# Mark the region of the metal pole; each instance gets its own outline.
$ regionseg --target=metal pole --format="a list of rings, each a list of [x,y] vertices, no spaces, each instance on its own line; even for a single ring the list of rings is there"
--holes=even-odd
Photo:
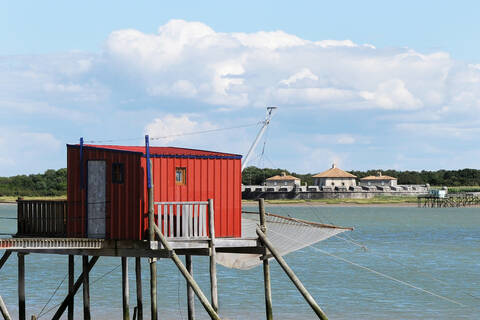
[[[195,319],[195,315],[194,296],[195,294],[190,284],[187,281],[187,298],[188,316],[188,320],[193,320]],[[191,276],[193,277],[193,273],[192,256],[190,255],[186,255],[185,257],[186,263],[186,267]]]
[[[69,255],[68,258],[68,291],[70,295],[73,292],[74,282],[74,255]],[[70,303],[68,305],[68,317],[67,315],[68,320],[73,320],[74,318],[74,299],[71,299]]]
[[[209,230],[210,234],[210,273],[211,295],[211,301],[213,309],[218,313],[218,295],[217,282],[216,263],[216,259],[215,236],[215,227],[214,208],[213,199],[208,199]]]
[[[178,268],[186,280],[191,286],[197,296],[207,312],[210,315],[211,319],[220,320],[219,316],[203,293],[201,289],[185,267],[182,262],[178,256],[175,252],[170,246],[168,242],[163,235],[158,227],[154,225],[155,231],[161,242],[164,248],[171,253],[171,258]]]
[[[303,285],[301,282],[282,257],[277,251],[259,227],[257,227],[256,232],[265,246],[269,249],[272,254],[285,272],[303,296],[304,298],[309,304],[313,310],[321,320],[328,320],[327,315],[323,312],[314,299]]]
[[[122,298],[123,320],[130,320],[129,311],[129,289],[128,268],[128,262],[127,257],[121,257],[122,273]]]
[[[266,313],[266,320],[273,320],[272,294],[271,291],[271,282],[270,269],[269,260],[264,256],[263,264],[264,284],[265,301]],[[261,230],[265,233],[267,229],[266,226],[266,218],[264,200],[265,199],[261,198],[259,200],[260,225]]]
[[[136,256],[135,261],[136,283],[137,301],[137,305],[134,311],[136,311],[136,319],[141,320],[143,320],[143,308],[142,285],[141,264],[141,258]]]
[[[19,320],[26,320],[26,314],[25,291],[25,254],[23,253],[19,253],[17,254],[18,258],[18,291],[19,313]]]

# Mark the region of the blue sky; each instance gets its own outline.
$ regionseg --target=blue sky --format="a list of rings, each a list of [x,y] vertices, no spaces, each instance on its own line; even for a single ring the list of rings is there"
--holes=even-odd
[[[253,165],[283,167],[301,173],[322,171],[335,162],[342,168],[349,170],[381,169],[418,170],[478,168],[479,153],[475,137],[479,135],[480,81],[479,2],[407,1],[395,3],[384,1],[298,1],[294,4],[286,1],[246,1],[236,4],[224,1],[163,3],[151,1],[85,1],[74,4],[61,1],[0,1],[0,176],[34,173],[66,166],[65,144],[77,142],[80,136],[96,141],[113,139],[120,144],[141,144],[144,133],[157,137],[257,123],[264,115],[266,106],[280,106],[268,131],[264,158],[254,157]],[[165,138],[154,142],[159,145],[185,146],[245,154],[258,129],[253,127],[192,136]]]

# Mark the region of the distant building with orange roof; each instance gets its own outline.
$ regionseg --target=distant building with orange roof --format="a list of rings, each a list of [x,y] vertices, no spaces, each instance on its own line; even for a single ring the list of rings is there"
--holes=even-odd
[[[314,180],[314,185],[322,187],[327,187],[336,188],[334,187],[343,188],[347,188],[356,186],[356,176],[347,172],[337,168],[334,163],[330,169],[320,173],[313,176]]]
[[[299,178],[289,175],[288,175],[284,172],[283,171],[281,175],[277,175],[266,179],[266,186],[270,187],[274,187],[279,186],[279,187],[290,186],[300,186],[301,181]]]
[[[360,185],[363,186],[387,186],[391,187],[397,185],[397,178],[385,175],[382,175],[382,172],[378,172],[376,176],[368,176],[360,179]]]

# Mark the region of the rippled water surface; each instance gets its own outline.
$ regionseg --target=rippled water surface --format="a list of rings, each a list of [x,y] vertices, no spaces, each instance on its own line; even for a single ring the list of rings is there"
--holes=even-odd
[[[268,211],[309,220],[355,227],[355,231],[341,234],[342,239],[333,238],[286,256],[286,260],[331,319],[479,319],[480,307],[480,208],[435,209],[368,207],[300,207],[269,207]],[[263,277],[261,268],[245,271],[233,270],[218,266],[220,313],[223,319],[264,319]],[[64,277],[67,270],[67,258],[63,256],[33,254],[26,256],[27,316],[39,313]],[[91,306],[94,319],[121,319],[122,302],[119,258],[101,258],[91,273]],[[163,259],[158,262],[159,319],[186,319],[185,282],[171,261]],[[275,319],[315,319],[314,315],[277,264],[272,262],[273,307]],[[0,272],[0,292],[13,316],[17,318],[17,297],[16,254],[12,256]],[[194,273],[201,287],[208,293],[208,258],[194,257]],[[142,265],[143,277],[144,313],[149,315],[148,268],[146,259]],[[0,233],[15,233],[16,220],[0,219]],[[130,259],[131,310],[135,304],[134,260]],[[16,206],[0,204],[0,217],[16,217]],[[65,294],[67,283],[63,283],[50,303],[44,310],[54,307]],[[198,300],[196,306],[197,319],[208,319]],[[416,288],[386,278],[364,268],[369,268],[409,284]],[[81,317],[81,291],[75,302],[77,317]],[[76,272],[80,271],[81,259],[76,257]],[[39,319],[49,319],[53,313],[49,312]],[[320,249],[338,257],[330,256],[316,249]],[[337,257],[349,260],[356,266]]]

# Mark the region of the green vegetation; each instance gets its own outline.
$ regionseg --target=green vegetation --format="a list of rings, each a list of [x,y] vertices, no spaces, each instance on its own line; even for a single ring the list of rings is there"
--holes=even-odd
[[[480,170],[474,169],[449,170],[427,171],[403,171],[374,169],[366,171],[349,171],[353,174],[360,178],[371,175],[376,175],[379,170],[384,175],[395,177],[398,179],[398,184],[427,184],[438,186],[448,186],[450,191],[452,187],[460,187],[464,188],[473,186],[480,190]],[[285,172],[301,179],[302,183],[312,184],[313,180],[312,176],[317,173],[311,174],[299,174],[283,169],[276,169],[266,168],[262,169],[255,167],[247,167],[242,174],[242,182],[246,185],[262,185],[266,178]],[[463,190],[466,191],[474,191],[472,190]]]
[[[276,175],[280,175],[284,172],[289,175],[291,175],[300,178],[303,185],[306,181],[306,183],[310,185],[313,184],[312,174],[301,174],[289,171],[285,169],[259,168],[252,166],[246,168],[242,173],[242,183],[245,185],[263,185],[264,181],[268,178]]]
[[[67,168],[56,170],[49,169],[42,174],[21,175],[10,177],[0,177],[0,197],[16,197],[21,196],[38,197],[65,196],[67,191]]]

